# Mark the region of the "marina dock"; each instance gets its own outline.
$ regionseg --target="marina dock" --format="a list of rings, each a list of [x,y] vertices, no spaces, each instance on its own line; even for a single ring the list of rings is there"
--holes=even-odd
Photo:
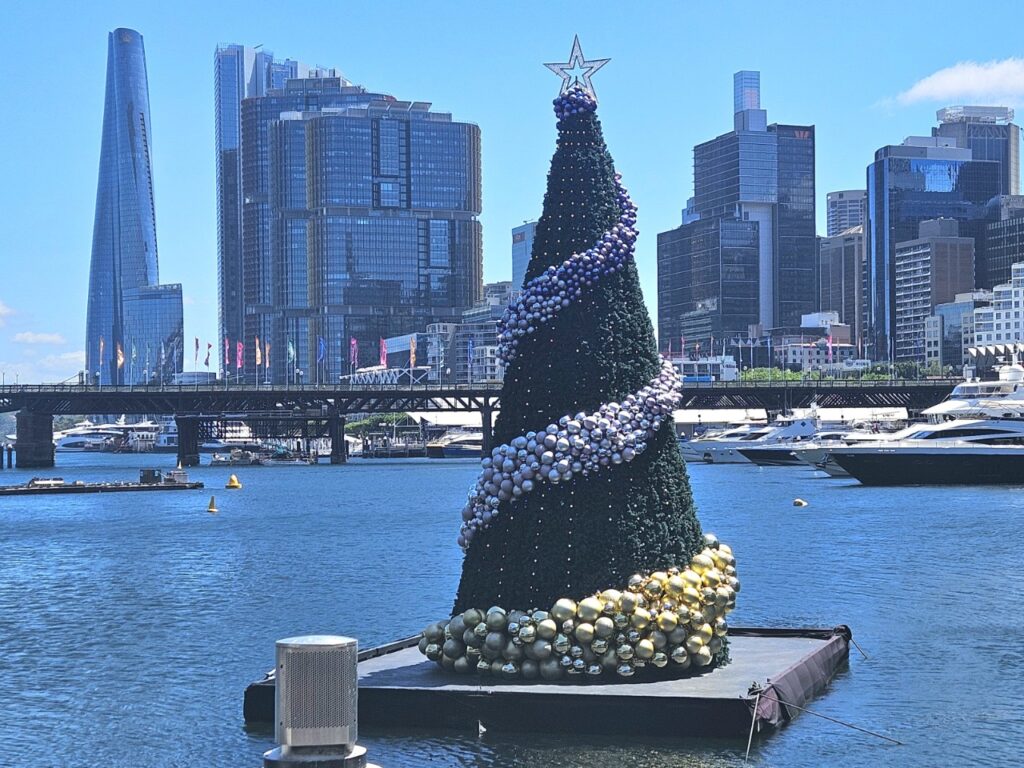
[[[419,636],[359,653],[359,725],[476,729],[478,722],[497,730],[644,735],[747,737],[754,719],[757,732],[783,724],[798,713],[792,706],[805,707],[847,662],[851,632],[845,626],[832,629],[731,628],[729,634],[732,662],[699,675],[639,678],[626,682],[598,680],[556,684],[498,680],[488,676],[454,676],[423,657],[416,647]],[[244,694],[244,716],[247,723],[273,723],[275,686],[272,672],[265,679],[250,685]],[[755,681],[761,687],[760,697],[750,687]]]

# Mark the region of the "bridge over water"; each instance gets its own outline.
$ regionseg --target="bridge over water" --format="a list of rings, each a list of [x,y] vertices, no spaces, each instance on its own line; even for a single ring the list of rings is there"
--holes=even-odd
[[[17,412],[17,467],[53,467],[53,416],[86,414],[173,415],[178,427],[178,457],[184,467],[197,465],[200,440],[216,435],[217,425],[225,421],[244,421],[259,436],[299,435],[332,438],[332,463],[344,461],[343,447],[346,421],[350,416],[410,411],[481,412],[485,450],[489,449],[494,412],[500,408],[500,387],[493,385],[246,385],[222,383],[218,385],[147,386],[41,385],[0,386],[0,412]],[[761,408],[773,414],[815,403],[822,407],[905,407],[913,414],[942,400],[959,380],[942,380],[729,382],[715,382],[685,385],[683,409]]]

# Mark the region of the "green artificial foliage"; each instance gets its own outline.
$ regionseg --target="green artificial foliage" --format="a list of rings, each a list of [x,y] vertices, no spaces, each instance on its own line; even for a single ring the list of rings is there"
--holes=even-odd
[[[559,597],[577,598],[608,588],[623,588],[631,574],[686,564],[704,545],[684,463],[680,456],[671,419],[667,419],[642,453],[633,462],[612,465],[560,484],[539,483],[534,491],[513,502],[503,502],[493,522],[467,548],[455,611],[499,605],[507,609],[549,608]],[[500,413],[495,426],[495,442],[500,444],[581,411],[593,412],[603,403],[618,401],[648,384],[660,368],[652,325],[642,295],[635,265],[631,260],[626,269],[601,278],[571,305],[523,341],[505,373]],[[595,244],[617,220],[615,169],[595,113],[582,113],[563,118],[526,280]]]

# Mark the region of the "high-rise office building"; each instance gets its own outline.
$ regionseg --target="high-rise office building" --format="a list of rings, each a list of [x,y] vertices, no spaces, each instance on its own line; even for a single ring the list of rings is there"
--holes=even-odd
[[[844,190],[827,193],[826,199],[827,213],[827,236],[832,237],[852,228],[863,225],[865,218],[865,208],[866,194],[865,190]]]
[[[925,324],[937,305],[953,301],[956,295],[972,291],[974,278],[974,238],[959,236],[959,223],[953,219],[921,221],[918,238],[897,243],[895,250],[896,317],[894,351],[896,360],[924,362],[926,357]]]
[[[482,287],[480,136],[477,125],[453,121],[450,114],[431,112],[429,103],[401,101],[348,84],[340,76],[288,79],[284,87],[243,101],[241,119],[242,281],[244,371],[255,375],[257,337],[263,346],[260,376],[272,380],[333,381],[352,369],[350,350],[357,350],[356,368],[376,360],[379,340],[417,331],[434,322],[455,321],[480,298]]]
[[[821,312],[833,311],[837,314],[840,322],[850,326],[854,343],[861,338],[864,276],[866,267],[863,226],[857,226],[831,237],[821,238],[819,245],[819,308]]]
[[[120,28],[109,33],[104,112],[90,271],[86,329],[86,369],[90,378],[106,385],[131,382],[134,370],[130,362],[131,349],[156,348],[170,339],[149,334],[148,326],[131,325],[127,321],[126,296],[133,290],[157,287],[159,279],[151,155],[152,127],[150,118],[146,62],[142,36],[135,30]],[[181,316],[180,288],[176,297],[163,298],[163,311]],[[169,380],[176,371],[171,367],[162,368],[160,381]]]
[[[892,343],[895,336],[896,310],[895,244],[917,238],[919,224],[926,219],[948,218],[958,220],[960,236],[978,239],[984,227],[987,203],[999,192],[1000,163],[989,160],[973,160],[971,149],[958,147],[954,139],[943,137],[909,137],[902,144],[883,147],[876,151],[874,162],[867,167],[867,212],[866,241],[868,278],[866,356],[876,360],[887,360],[895,353]]]
[[[992,293],[988,291],[972,291],[955,295],[953,301],[939,304],[935,307],[932,315],[926,318],[924,327],[925,347],[925,364],[957,369],[968,362],[969,355],[967,350],[975,345],[974,330],[974,310],[992,305]]]
[[[1000,163],[999,184],[999,193],[1003,195],[1017,195],[1020,191],[1020,128],[1013,122],[1014,110],[1004,107],[978,106],[951,106],[937,111],[939,126],[932,129],[932,136],[954,139],[957,147],[970,149],[974,160],[989,160]]]
[[[134,383],[171,382],[184,366],[184,349],[182,288],[180,284],[165,284],[123,290],[125,346],[124,380]]]
[[[533,242],[536,233],[537,221],[523,222],[523,224],[512,229],[512,285],[514,291],[520,291],[523,286],[528,265],[532,255]]]
[[[748,303],[741,313],[725,309],[726,301],[710,302],[710,296],[689,298],[672,313],[727,313],[732,319],[721,318],[709,324],[692,315],[692,328],[733,325],[737,316],[756,312],[756,322],[766,328],[799,324],[800,316],[814,310],[817,301],[815,212],[815,126],[768,124],[766,111],[760,105],[760,73],[742,70],[734,75],[734,130],[694,147],[694,196],[687,206],[682,227],[659,238],[659,304],[664,290],[670,306],[682,295],[672,280],[681,280],[684,285],[695,281],[689,270],[700,268],[695,261],[679,271],[676,249],[690,238],[685,228],[714,219],[730,220],[751,226],[739,229],[727,224],[692,231],[699,241],[710,235],[730,247],[734,235],[738,236],[745,259],[749,254],[745,240],[752,230],[757,250],[756,307]],[[665,338],[676,338],[675,328],[682,320],[659,311],[659,334]],[[746,292],[746,265],[737,281]],[[664,250],[666,276],[662,279],[662,246]],[[730,272],[728,262],[723,262],[727,276]],[[674,270],[678,277],[667,277]]]
[[[270,90],[284,88],[287,80],[327,74],[338,77],[342,85],[350,84],[337,71],[312,68],[294,59],[276,60],[272,52],[265,49],[230,44],[217,46],[214,57],[215,126],[217,197],[219,338],[229,340],[229,349],[234,350],[237,341],[243,341],[245,312],[243,299],[242,232],[241,108],[243,99],[265,96]]]

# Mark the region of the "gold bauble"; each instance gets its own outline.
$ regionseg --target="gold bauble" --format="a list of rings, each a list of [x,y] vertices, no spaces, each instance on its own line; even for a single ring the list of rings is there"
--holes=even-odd
[[[666,587],[667,592],[674,597],[678,597],[682,595],[682,593],[686,586],[685,580],[680,575],[673,575],[667,580]]]
[[[634,611],[630,617],[630,623],[635,627],[639,629],[643,629],[648,626],[651,620],[651,616],[650,612],[643,608],[639,608]]]
[[[680,569],[676,566],[671,566],[667,571],[669,575],[670,576],[677,575],[680,573]]]
[[[729,577],[728,582],[729,585],[737,594],[740,590],[740,582],[738,578],[734,577]]]
[[[603,607],[601,599],[597,597],[588,597],[579,602],[576,608],[576,614],[583,622],[593,622],[601,615]]]
[[[723,637],[727,635],[728,629],[728,624],[725,618],[721,617],[716,619],[714,626],[714,631],[716,636]]]
[[[695,654],[700,648],[704,647],[704,642],[702,638],[699,634],[692,634],[685,640],[685,647],[688,653]]]
[[[606,616],[599,617],[594,624],[595,634],[600,638],[607,638],[612,636],[615,631],[615,625],[613,620]]]
[[[719,552],[724,553],[730,555],[734,554],[729,545],[720,542],[718,549]]]
[[[622,593],[618,602],[619,609],[624,613],[632,613],[639,605],[639,595],[630,591]]]
[[[595,633],[594,625],[589,623],[580,623],[575,630],[575,636],[577,641],[581,643],[588,644],[594,639]]]
[[[706,666],[712,662],[712,654],[710,648],[706,646],[702,646],[694,655],[693,660],[694,663],[701,667]]]
[[[689,655],[685,647],[681,646],[676,646],[670,653],[670,660],[685,670],[690,664],[690,660]]]
[[[723,571],[726,576],[728,581],[728,577],[735,577],[737,572],[735,567],[731,565],[727,565],[723,570]]]
[[[696,634],[701,637],[701,638],[705,644],[709,642],[714,635],[714,631],[711,625],[707,623],[700,626],[696,631]]]
[[[563,598],[558,600],[552,608],[551,613],[553,619],[558,623],[563,622],[575,616],[577,608],[575,601],[567,598]]]
[[[722,582],[723,574],[716,568],[712,568],[704,573],[703,576],[704,583],[711,588],[717,588]]]
[[[558,631],[557,625],[551,618],[540,621],[536,626],[537,637],[547,640],[551,640],[557,635]]]
[[[698,554],[693,557],[691,561],[691,568],[700,575],[711,569],[714,565],[713,560],[708,556],[704,554]]]
[[[652,573],[650,577],[653,580],[655,580],[663,584],[667,581],[668,577],[667,573],[663,571],[657,571]]]
[[[643,583],[643,592],[648,598],[653,599],[659,598],[664,590],[661,582],[653,579],[650,579]]]
[[[701,594],[693,587],[688,586],[685,587],[681,597],[684,602],[689,606],[695,606],[699,604],[701,600]]]
[[[716,589],[716,594],[715,603],[716,607],[720,609],[726,607],[733,598],[734,592],[728,587],[720,587]]]
[[[608,589],[603,591],[600,595],[601,600],[605,603],[617,604],[622,594],[619,590],[612,589]]]
[[[701,602],[705,604],[713,604],[715,600],[716,596],[715,590],[709,587],[705,587],[700,590]]]
[[[635,652],[637,657],[641,659],[649,659],[653,657],[655,653],[655,646],[649,639],[641,639],[636,645]]]
[[[678,624],[678,617],[674,612],[664,611],[657,615],[657,624],[660,630],[664,632],[670,632],[676,628]]]
[[[692,587],[698,587],[702,585],[702,579],[700,575],[692,569],[686,569],[681,575],[686,584]]]
[[[688,614],[688,623],[695,627],[700,626],[705,620],[703,613],[698,607],[690,610]]]

